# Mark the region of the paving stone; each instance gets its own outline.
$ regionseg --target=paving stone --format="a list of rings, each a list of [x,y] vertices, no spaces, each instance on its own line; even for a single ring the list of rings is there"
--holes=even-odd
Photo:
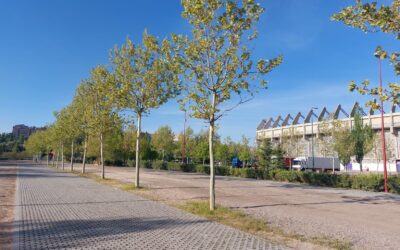
[[[284,249],[284,247],[275,245],[257,237],[179,210],[161,203],[145,199],[139,196],[96,183],[92,181],[66,173],[61,173],[41,166],[20,166],[18,172],[16,217],[13,249]]]

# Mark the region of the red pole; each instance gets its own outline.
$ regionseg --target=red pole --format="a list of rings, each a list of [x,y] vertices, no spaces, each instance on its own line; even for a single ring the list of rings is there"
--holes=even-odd
[[[381,134],[382,150],[384,169],[384,192],[388,193],[387,180],[387,174],[386,155],[386,148],[385,139],[384,122],[384,118],[383,101],[381,97],[380,99],[380,103],[381,123]],[[381,60],[382,59],[378,58],[379,64],[379,78],[381,93],[381,95],[383,91],[382,82],[382,67]]]

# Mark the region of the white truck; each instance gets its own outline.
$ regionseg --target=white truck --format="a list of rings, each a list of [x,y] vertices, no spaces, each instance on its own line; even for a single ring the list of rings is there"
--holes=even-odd
[[[304,171],[306,170],[326,172],[327,171],[339,171],[340,169],[340,163],[338,158],[332,157],[298,157],[293,160],[293,163],[292,168],[297,170]]]

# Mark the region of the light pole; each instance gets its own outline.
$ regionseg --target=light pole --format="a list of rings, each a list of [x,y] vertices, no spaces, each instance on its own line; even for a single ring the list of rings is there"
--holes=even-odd
[[[384,192],[388,193],[387,180],[387,174],[386,155],[386,147],[385,138],[384,119],[384,113],[382,95],[383,91],[382,76],[382,64],[380,54],[381,53],[375,52],[375,57],[377,57],[379,66],[379,77],[380,97],[380,103],[381,123],[381,137],[382,151],[384,170]]]
[[[313,130],[313,124],[314,110],[316,110],[319,108],[313,107],[311,109],[311,140],[312,156],[312,164],[313,170],[315,166],[314,153],[314,146],[313,133],[314,135]]]

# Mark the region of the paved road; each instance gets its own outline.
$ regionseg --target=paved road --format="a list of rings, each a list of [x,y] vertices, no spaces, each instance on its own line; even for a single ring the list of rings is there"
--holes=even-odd
[[[287,231],[309,236],[326,236],[349,241],[353,244],[355,249],[400,249],[400,195],[328,188],[314,187],[298,184],[281,183],[277,182],[229,177],[217,177],[216,185],[217,203],[226,206],[240,209],[249,214],[263,218]],[[152,192],[161,199],[175,201],[186,201],[192,199],[203,199],[208,197],[208,189],[209,177],[205,175],[177,172],[157,171],[141,169],[141,183],[151,188]],[[118,179],[127,182],[132,182],[134,178],[134,168],[106,167],[106,174],[108,178]],[[88,167],[88,171],[99,174],[101,169],[92,165]],[[77,165],[77,170],[81,166]]]
[[[254,236],[239,231],[198,217],[157,202],[147,200],[138,196],[125,192],[65,173],[56,172],[41,166],[18,166],[16,219],[14,225],[17,232],[14,236],[14,249],[282,249]]]

